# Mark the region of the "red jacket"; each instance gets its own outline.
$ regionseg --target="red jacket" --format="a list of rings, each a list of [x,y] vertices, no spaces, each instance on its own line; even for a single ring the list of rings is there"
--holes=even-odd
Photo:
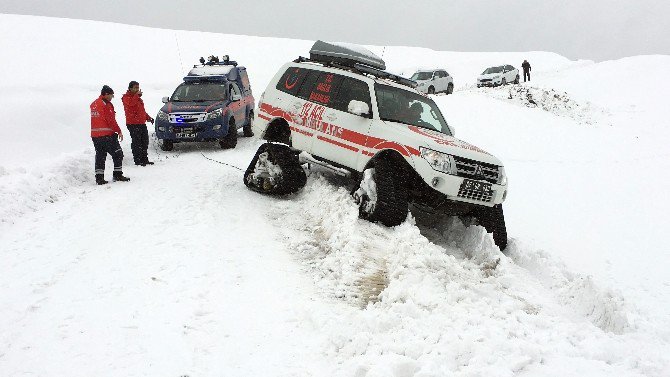
[[[116,133],[121,134],[121,131],[115,119],[115,112],[113,104],[110,102],[103,101],[102,95],[90,104],[91,116],[91,137],[99,137],[112,135]]]
[[[138,94],[134,94],[128,91],[122,96],[122,100],[124,107],[127,125],[144,124],[152,118],[146,113],[143,101]]]

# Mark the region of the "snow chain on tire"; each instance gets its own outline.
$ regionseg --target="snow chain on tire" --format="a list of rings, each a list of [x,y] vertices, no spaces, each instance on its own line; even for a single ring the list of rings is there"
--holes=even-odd
[[[299,162],[297,154],[289,146],[282,144],[266,143],[260,146],[250,164],[244,174],[244,182],[246,186],[252,190],[262,193],[272,195],[285,195],[295,193],[305,186],[307,178],[305,172]]]
[[[476,215],[480,225],[486,229],[488,233],[492,233],[495,244],[503,251],[507,245],[507,233],[502,205],[499,204],[489,208],[485,207],[477,210]]]
[[[352,193],[356,201],[359,205],[359,217],[372,222],[380,222],[386,226],[396,226],[404,222],[407,217],[408,209],[408,195],[406,186],[402,176],[394,168],[389,161],[383,159],[376,162],[373,169],[368,174],[372,173],[376,195],[376,202],[371,205],[366,201],[370,201],[370,196],[361,185]],[[365,179],[365,173],[363,179]]]

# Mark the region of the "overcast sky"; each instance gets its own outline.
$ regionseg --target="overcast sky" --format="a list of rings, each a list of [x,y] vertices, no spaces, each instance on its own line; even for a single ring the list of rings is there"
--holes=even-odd
[[[644,54],[670,54],[670,0],[443,0],[411,1],[403,0],[365,1],[339,0],[331,1],[309,0],[260,1],[192,0],[187,1],[167,0],[72,0],[68,1],[0,0],[0,13],[24,14],[96,20],[163,28],[303,39],[312,40],[319,39],[363,44],[419,46],[438,50],[461,51],[552,51],[573,59],[589,59],[599,61]]]

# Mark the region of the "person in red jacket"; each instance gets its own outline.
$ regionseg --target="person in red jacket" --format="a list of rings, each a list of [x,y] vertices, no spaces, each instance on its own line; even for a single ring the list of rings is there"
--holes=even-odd
[[[148,160],[148,154],[147,152],[149,143],[148,132],[146,125],[147,121],[154,123],[154,119],[146,113],[142,97],[142,92],[137,81],[131,81],[128,87],[128,91],[123,95],[122,100],[124,107],[126,119],[126,124],[131,136],[131,148],[135,165],[147,166],[155,164]]]
[[[114,107],[111,101],[114,95],[113,91],[109,86],[104,85],[101,91],[101,95],[94,101],[90,104],[91,118],[91,136],[96,153],[95,160],[95,175],[96,183],[100,185],[108,183],[104,178],[104,172],[107,153],[111,154],[114,164],[113,181],[129,181],[129,178],[123,176],[122,167],[123,153],[119,143],[123,138],[122,132],[115,119],[115,112]]]

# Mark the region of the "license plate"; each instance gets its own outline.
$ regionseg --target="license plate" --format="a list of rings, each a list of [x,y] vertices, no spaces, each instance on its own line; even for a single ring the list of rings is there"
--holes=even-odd
[[[479,193],[492,194],[492,185],[489,183],[478,181],[468,179],[464,179],[461,185],[460,190],[466,190],[471,191]]]
[[[176,133],[176,137],[179,138],[194,138],[196,137],[196,133],[193,133],[184,132],[180,133]]]

